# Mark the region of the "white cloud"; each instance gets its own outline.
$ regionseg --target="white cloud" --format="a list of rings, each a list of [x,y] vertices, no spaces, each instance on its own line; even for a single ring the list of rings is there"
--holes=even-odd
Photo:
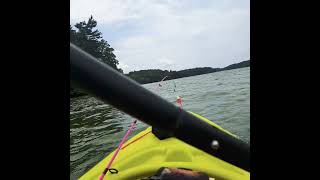
[[[130,66],[120,61],[118,65],[119,69],[120,68],[125,72],[129,72],[130,70]]]
[[[128,7],[133,3],[130,4],[131,1],[127,1],[107,0],[72,0],[70,1],[71,7],[70,11],[71,15],[71,20],[75,22],[81,21],[87,19],[89,15],[93,15],[97,19],[99,23],[113,23],[125,20],[128,20],[136,18],[136,14],[134,12],[130,11],[132,9]]]
[[[114,38],[111,46],[116,49],[117,58],[122,64],[126,64],[126,71],[155,68],[170,68],[178,70],[182,69],[202,66],[221,67],[240,61],[249,59],[250,49],[250,26],[249,1],[242,1],[238,0],[230,1],[208,1],[208,3],[201,5],[194,3],[198,1],[184,1],[174,0],[170,1],[150,0],[135,0],[131,1],[127,0],[122,1],[118,0],[71,0],[71,17],[72,21],[76,22],[87,19],[89,15],[93,14],[99,25],[104,37],[113,36]],[[114,29],[113,34],[109,34],[103,29]],[[124,35],[118,35],[122,32],[131,32]]]

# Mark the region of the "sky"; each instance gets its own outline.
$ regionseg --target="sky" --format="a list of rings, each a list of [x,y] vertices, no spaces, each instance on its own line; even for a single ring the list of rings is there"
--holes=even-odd
[[[87,21],[91,14],[98,23],[97,29],[102,33],[104,39],[115,49],[114,53],[119,61],[119,67],[123,69],[125,73],[145,69],[156,69],[179,70],[198,67],[224,67],[228,65],[250,59],[250,0],[70,0],[70,21],[72,25],[81,21]]]

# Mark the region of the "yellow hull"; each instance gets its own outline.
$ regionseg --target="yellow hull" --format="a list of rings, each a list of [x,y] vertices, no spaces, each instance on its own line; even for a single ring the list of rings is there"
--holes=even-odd
[[[250,180],[250,173],[231,164],[223,161],[201,150],[195,148],[175,138],[168,138],[160,141],[152,132],[151,126],[126,142],[122,147],[113,163],[111,168],[118,170],[116,174],[107,173],[104,179],[113,180],[139,179],[149,177],[153,175],[162,167],[170,167],[185,168],[203,172],[217,180],[223,179],[226,180]],[[80,178],[80,180],[97,180],[106,167],[114,153],[114,151]],[[212,125],[224,131],[233,136],[233,135],[212,122],[196,114],[192,113],[194,115]]]

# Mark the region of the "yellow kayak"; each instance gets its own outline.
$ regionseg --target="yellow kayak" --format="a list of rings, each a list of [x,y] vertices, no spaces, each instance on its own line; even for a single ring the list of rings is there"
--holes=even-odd
[[[149,127],[133,137],[123,144],[118,154],[111,167],[114,173],[107,172],[104,179],[113,180],[122,180],[145,179],[156,174],[161,167],[176,168],[181,168],[204,173],[210,177],[210,179],[221,180],[219,179],[228,180],[250,180],[250,173],[229,163],[217,158],[182,141],[173,137],[168,138],[161,140],[156,137],[152,132],[152,127]],[[80,180],[97,180],[105,169],[110,160],[115,152],[115,150],[81,177]],[[232,136],[237,137],[211,121],[199,115],[189,112],[200,119]]]

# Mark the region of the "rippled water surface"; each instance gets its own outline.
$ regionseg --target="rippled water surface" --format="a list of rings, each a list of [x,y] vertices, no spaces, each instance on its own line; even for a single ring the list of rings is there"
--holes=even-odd
[[[190,77],[166,81],[162,82],[162,87],[157,89],[157,83],[143,85],[174,104],[177,96],[181,96],[183,100],[183,105],[184,109],[197,113],[211,120],[250,143],[250,68],[243,68],[226,71]],[[71,170],[70,179],[77,179],[112,151],[116,148],[131,122],[132,118],[124,113],[92,97],[85,96],[85,97],[74,98],[70,100],[70,135],[71,139],[70,146],[70,166]],[[148,126],[139,121],[137,127],[131,135],[130,138]]]

